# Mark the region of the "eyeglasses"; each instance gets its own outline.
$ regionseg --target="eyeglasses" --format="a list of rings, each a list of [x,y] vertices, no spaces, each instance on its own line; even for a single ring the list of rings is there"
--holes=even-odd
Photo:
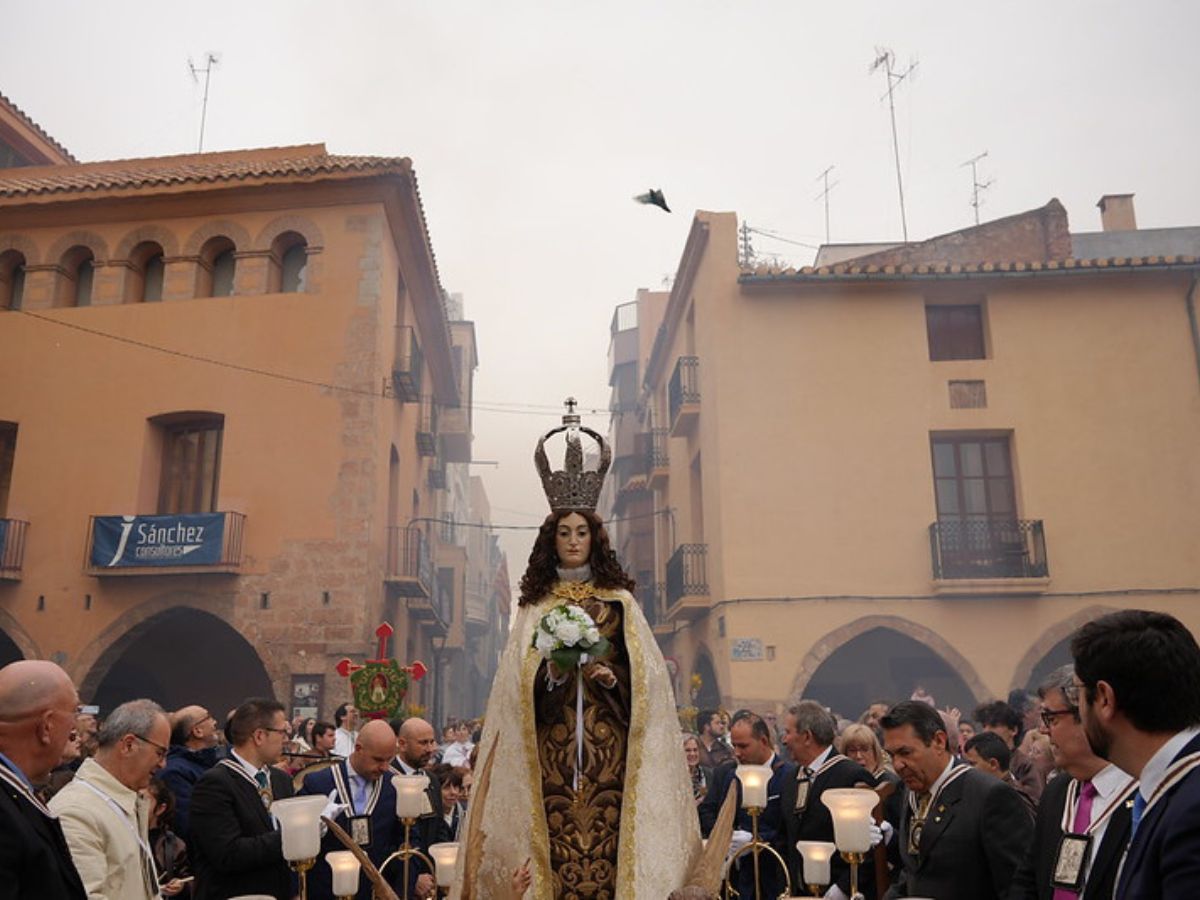
[[[1046,728],[1052,728],[1058,717],[1066,715],[1077,716],[1077,710],[1073,708],[1060,710],[1042,709],[1040,713],[1041,720]]]
[[[275,733],[281,734],[286,736],[290,736],[290,729],[286,728],[275,728],[263,726],[260,730]]]
[[[138,740],[155,748],[157,757],[160,761],[165,759],[169,749],[140,735],[132,735]]]

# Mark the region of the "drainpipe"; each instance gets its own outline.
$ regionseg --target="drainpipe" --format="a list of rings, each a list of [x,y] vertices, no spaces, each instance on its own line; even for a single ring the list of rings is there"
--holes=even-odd
[[[1197,287],[1200,283],[1200,272],[1194,271],[1190,287],[1186,296],[1186,304],[1189,321],[1194,352],[1196,357],[1198,379],[1200,377],[1200,324],[1197,319],[1196,300]]]

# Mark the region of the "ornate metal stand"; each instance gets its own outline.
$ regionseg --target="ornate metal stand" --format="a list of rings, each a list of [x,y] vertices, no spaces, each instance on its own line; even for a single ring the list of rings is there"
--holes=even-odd
[[[427,867],[429,873],[432,877],[436,871],[435,863],[425,853],[410,844],[411,829],[416,822],[416,818],[405,818],[401,820],[404,826],[404,841],[398,849],[386,858],[378,868],[381,874],[389,864],[398,859],[403,860],[403,892],[401,896],[402,900],[410,900],[409,893],[410,860],[414,857],[421,859]]]
[[[851,900],[863,900],[864,895],[858,890],[858,868],[864,859],[864,853],[841,851],[840,854],[843,860],[850,864],[850,880]]]
[[[765,851],[775,858],[784,874],[786,887],[783,893],[779,895],[779,900],[790,897],[791,893],[790,873],[783,857],[767,843],[760,840],[758,832],[758,818],[763,812],[762,808],[748,807],[747,811],[751,818],[752,828],[752,840],[736,852],[729,862],[727,870],[732,871],[733,866],[745,853],[751,853],[753,857],[755,891],[753,900],[767,900],[762,894],[760,871],[760,852]],[[733,888],[727,875],[723,894],[724,900],[730,900],[733,896],[743,900],[737,890]]]
[[[316,858],[309,858],[307,859],[290,861],[289,864],[293,871],[297,873],[298,877],[300,894],[300,900],[307,900],[307,873],[316,863]]]

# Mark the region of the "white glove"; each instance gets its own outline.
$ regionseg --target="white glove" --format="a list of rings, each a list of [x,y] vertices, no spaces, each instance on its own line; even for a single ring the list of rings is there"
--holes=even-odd
[[[824,900],[850,900],[847,894],[837,885],[831,885],[824,896]]]
[[[327,818],[335,821],[337,817],[351,808],[348,804],[340,803],[338,799],[338,791],[335,789],[328,794],[327,803],[321,813],[322,819]],[[325,821],[320,821],[320,832],[323,838],[328,829]]]
[[[734,830],[731,837],[730,858],[753,840],[751,833],[743,830]]]
[[[891,823],[885,819],[881,822],[880,827],[882,833],[884,845],[889,845],[895,833],[895,830]]]
[[[873,848],[883,842],[884,838],[883,832],[880,826],[873,823],[869,824],[870,846]]]

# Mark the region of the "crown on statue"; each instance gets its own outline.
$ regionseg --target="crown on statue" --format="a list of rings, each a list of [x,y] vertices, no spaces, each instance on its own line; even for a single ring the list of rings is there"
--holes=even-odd
[[[574,398],[569,398],[564,402],[568,412],[562,417],[562,425],[546,433],[538,442],[534,457],[535,464],[552,511],[583,510],[594,511],[598,503],[603,481],[611,462],[611,449],[600,434],[582,425],[575,408],[578,404]],[[544,447],[546,440],[564,431],[566,440],[566,450],[563,470],[551,471]],[[600,457],[597,469],[585,472],[581,434],[586,434],[599,446]]]

